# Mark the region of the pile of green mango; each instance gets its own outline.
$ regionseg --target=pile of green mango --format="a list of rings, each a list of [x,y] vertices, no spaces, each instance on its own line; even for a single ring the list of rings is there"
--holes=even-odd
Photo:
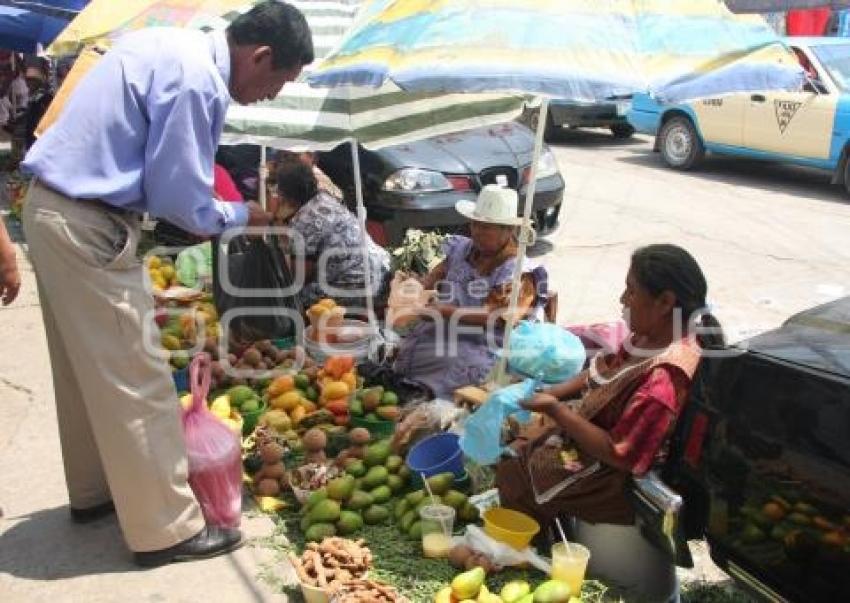
[[[319,541],[326,537],[336,535],[347,536],[360,530],[364,524],[371,525],[383,523],[392,515],[387,504],[394,496],[402,493],[408,485],[410,473],[402,458],[391,453],[389,440],[380,440],[366,447],[364,458],[352,461],[346,466],[345,474],[330,481],[325,487],[313,492],[302,507],[301,527],[307,541]]]
[[[451,489],[454,482],[454,473],[448,472],[435,475],[426,480],[434,499],[429,496],[426,488],[413,491],[397,500],[393,508],[393,514],[400,532],[412,540],[421,539],[422,529],[419,512],[424,507],[431,504],[442,503],[455,509],[456,515],[455,525],[477,521],[479,516],[477,508],[469,502],[466,495],[456,490]]]
[[[389,439],[382,439],[367,446],[362,459],[349,460],[345,469],[345,474],[330,481],[326,486],[311,493],[302,507],[301,528],[307,541],[320,541],[325,537],[337,535],[346,536],[356,533],[366,525],[383,524],[393,518],[402,533],[413,540],[421,539],[421,527],[419,509],[436,501],[454,508],[456,512],[456,525],[477,521],[479,517],[477,508],[469,502],[465,494],[453,489],[454,477],[453,473],[442,473],[426,479],[435,498],[433,502],[424,488],[409,492],[411,473],[401,456],[392,454]]]

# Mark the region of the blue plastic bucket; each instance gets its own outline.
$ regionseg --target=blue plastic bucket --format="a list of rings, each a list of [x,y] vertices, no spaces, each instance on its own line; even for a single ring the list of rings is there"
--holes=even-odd
[[[459,444],[459,436],[452,433],[440,433],[428,437],[415,444],[408,453],[406,462],[413,475],[414,484],[422,480],[419,474],[424,474],[426,478],[440,473],[451,472],[458,478],[462,478],[464,474],[463,453]]]

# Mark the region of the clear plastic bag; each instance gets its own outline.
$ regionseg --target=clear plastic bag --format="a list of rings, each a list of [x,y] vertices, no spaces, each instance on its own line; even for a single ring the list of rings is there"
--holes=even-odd
[[[559,383],[575,376],[581,371],[586,359],[586,353],[579,337],[559,326],[553,324],[521,321],[511,335],[509,366],[512,371],[527,377],[539,378],[546,383]]]
[[[483,554],[494,564],[501,567],[518,566],[528,563],[547,574],[551,571],[551,565],[547,559],[541,556],[530,546],[522,550],[517,550],[506,544],[499,542],[487,535],[481,527],[471,524],[466,526],[466,530],[463,536],[454,539],[452,544],[457,545],[462,544],[477,552]]]
[[[231,528],[238,527],[241,519],[242,479],[241,448],[238,436],[206,408],[206,398],[209,392],[211,359],[208,353],[200,353],[194,357],[190,366],[192,405],[183,413],[182,422],[189,467],[189,483],[201,507],[207,525]]]
[[[520,401],[532,397],[539,382],[533,379],[528,379],[523,382],[502,388],[494,392],[465,422],[463,428],[464,432],[460,439],[460,444],[466,456],[481,465],[489,465],[498,462],[504,448],[501,442],[502,427],[508,416],[514,416],[519,422],[526,423],[530,417],[530,412],[521,408]]]

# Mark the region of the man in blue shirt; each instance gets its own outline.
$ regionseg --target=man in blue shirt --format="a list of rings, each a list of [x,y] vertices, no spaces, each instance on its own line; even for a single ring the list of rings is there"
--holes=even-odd
[[[25,204],[24,225],[37,278],[50,352],[60,434],[72,519],[84,523],[116,511],[126,540],[139,565],[150,566],[211,556],[234,549],[241,541],[239,530],[207,526],[187,480],[187,460],[176,394],[169,369],[152,342],[153,299],[143,284],[143,267],[136,254],[142,211],[198,234],[209,235],[246,225],[266,225],[271,217],[255,203],[235,204],[213,200],[214,156],[230,99],[245,104],[273,97],[313,59],[312,39],[305,19],[297,9],[282,2],[265,1],[235,20],[225,32],[206,33],[168,28],[152,28],[125,35],[80,81],[59,118],[31,148],[22,167],[36,177]]]

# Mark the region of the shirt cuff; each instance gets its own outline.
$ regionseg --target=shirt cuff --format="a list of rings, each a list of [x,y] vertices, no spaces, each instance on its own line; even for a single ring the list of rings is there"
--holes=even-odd
[[[244,202],[225,202],[214,200],[223,219],[223,229],[243,226],[247,224],[249,217],[249,212]]]

